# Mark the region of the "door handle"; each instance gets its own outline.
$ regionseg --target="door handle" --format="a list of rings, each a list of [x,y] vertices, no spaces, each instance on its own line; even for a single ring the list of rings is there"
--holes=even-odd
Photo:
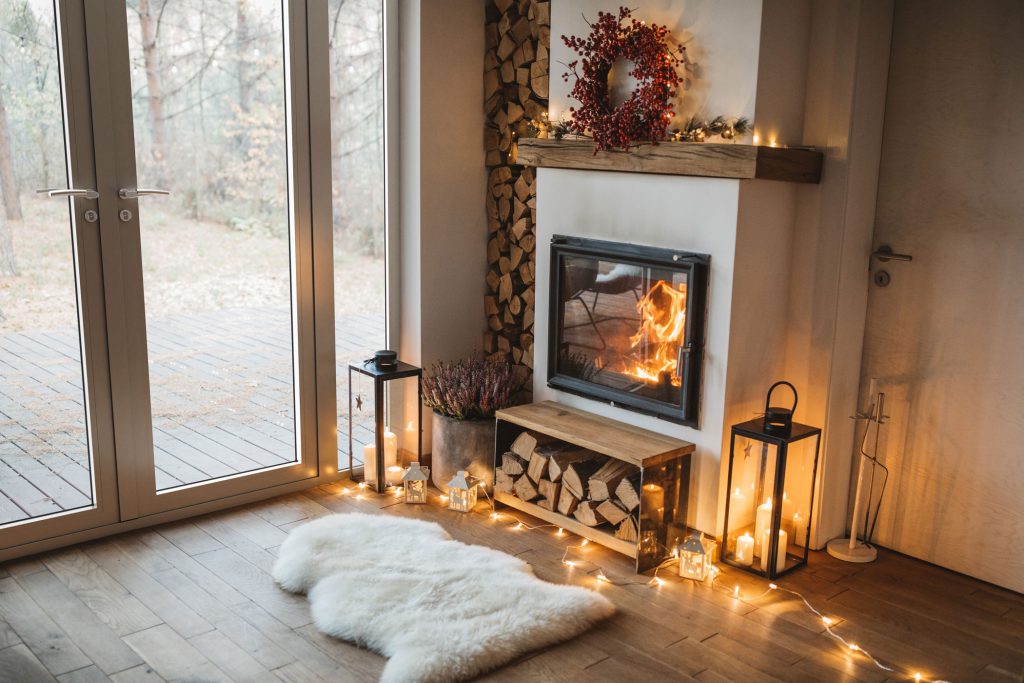
[[[887,245],[881,245],[870,255],[883,263],[891,261],[903,261],[908,262],[912,261],[912,255],[906,254],[894,253],[891,247]]]
[[[138,198],[144,196],[170,196],[170,191],[161,189],[143,188],[130,189],[126,188],[121,188],[118,193],[119,197],[122,199],[129,199]]]
[[[69,197],[76,198],[95,199],[99,198],[100,193],[94,190],[69,188],[49,188],[37,190],[37,194],[44,195],[51,198],[60,198]]]

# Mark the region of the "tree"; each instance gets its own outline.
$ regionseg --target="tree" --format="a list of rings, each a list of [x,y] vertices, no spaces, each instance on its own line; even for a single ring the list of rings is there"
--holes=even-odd
[[[6,110],[4,101],[3,88],[0,86],[0,193],[3,197],[6,219],[11,220],[21,220],[22,216],[21,205],[13,168],[13,162]],[[0,225],[0,233],[4,233],[4,228]]]
[[[150,151],[154,166],[154,181],[158,184],[163,184],[165,155],[165,119],[163,103],[163,96],[157,40],[160,14],[156,11],[151,0],[139,0],[137,10],[139,16],[147,89],[147,99],[151,139]]]

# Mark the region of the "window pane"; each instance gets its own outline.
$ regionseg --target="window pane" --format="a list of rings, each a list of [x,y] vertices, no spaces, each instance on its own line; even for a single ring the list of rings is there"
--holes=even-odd
[[[140,187],[169,189],[172,196],[142,198],[140,209],[157,484],[159,490],[295,461],[290,239],[283,38],[281,3],[268,0],[131,0],[127,2],[137,164]]]
[[[383,12],[380,0],[329,0],[329,21],[331,77],[332,165],[335,254],[335,292],[340,464],[346,468],[348,461],[348,405],[347,364],[371,357],[374,350],[384,348],[385,338],[384,98]],[[356,465],[361,464],[364,444],[373,442],[372,394],[357,385],[354,389],[364,407],[355,413],[354,454]],[[390,429],[399,434],[402,426],[394,424]]]

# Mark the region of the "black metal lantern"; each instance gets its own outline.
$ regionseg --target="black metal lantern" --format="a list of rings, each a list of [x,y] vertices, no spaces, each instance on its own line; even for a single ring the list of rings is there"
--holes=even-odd
[[[422,405],[422,369],[397,360],[397,354],[392,351],[381,351],[376,353],[374,358],[361,362],[351,362],[348,367],[348,427],[349,471],[353,470],[353,372],[369,377],[373,380],[374,443],[364,446],[364,466],[363,483],[369,484],[380,494],[388,483],[388,474],[385,470],[388,461],[392,461],[390,467],[397,470],[390,483],[401,486],[403,469],[399,466],[397,460],[398,439],[394,434],[386,431],[384,399],[385,384],[390,381],[415,377],[417,382],[417,407]],[[417,416],[417,462],[422,458],[422,422],[420,410],[416,410]]]
[[[773,579],[786,572],[807,562],[821,429],[791,421],[796,402],[796,390],[787,382],[779,382],[772,386],[766,398],[766,416],[731,426],[724,531],[721,540],[721,557],[724,562]],[[790,387],[794,395],[793,408],[771,407],[771,392],[782,383]]]

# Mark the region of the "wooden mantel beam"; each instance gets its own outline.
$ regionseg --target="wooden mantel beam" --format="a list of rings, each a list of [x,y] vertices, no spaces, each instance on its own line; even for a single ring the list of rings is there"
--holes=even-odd
[[[762,179],[804,183],[820,183],[823,154],[818,150],[806,148],[786,148],[737,144],[664,142],[656,145],[644,144],[631,148],[629,152],[613,151],[594,153],[593,141],[584,139],[551,139],[523,138],[518,141],[518,163],[529,166],[592,170],[647,173],[741,179]]]

